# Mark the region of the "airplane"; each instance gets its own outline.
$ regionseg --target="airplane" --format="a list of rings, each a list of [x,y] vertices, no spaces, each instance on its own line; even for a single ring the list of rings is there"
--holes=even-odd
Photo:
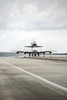
[[[32,50],[30,51],[18,51],[15,53],[19,54],[17,53],[29,54],[29,57],[33,56],[31,57],[35,56],[34,57],[41,55],[39,54],[43,54],[44,57],[44,54],[48,52],[49,53],[50,53],[51,55],[52,51],[41,51],[33,50],[33,48],[37,48],[42,47],[44,46],[38,46],[36,42],[34,41],[33,41],[30,46],[26,46],[24,47],[32,48]]]

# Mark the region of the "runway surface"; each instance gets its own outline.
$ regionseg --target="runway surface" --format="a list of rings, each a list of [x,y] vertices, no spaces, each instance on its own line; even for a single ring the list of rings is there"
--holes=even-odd
[[[23,59],[19,58],[1,57],[0,60],[0,100],[67,100],[67,62],[65,61],[42,60],[22,58]]]

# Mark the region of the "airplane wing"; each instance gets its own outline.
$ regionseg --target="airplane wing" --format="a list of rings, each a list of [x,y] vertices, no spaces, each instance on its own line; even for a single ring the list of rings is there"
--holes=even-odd
[[[16,53],[18,54],[19,53],[23,53],[25,51],[17,51]]]
[[[52,53],[52,51],[43,51],[43,53]]]
[[[44,47],[42,46],[24,46],[27,47],[31,48],[36,47]]]
[[[37,53],[42,54],[49,53],[53,53],[50,51],[19,51],[15,52],[18,54],[19,53],[23,53],[25,54],[34,53],[32,54]]]
[[[31,47],[32,48],[34,46],[24,46],[27,47]]]
[[[35,46],[38,47],[44,47],[42,46]]]

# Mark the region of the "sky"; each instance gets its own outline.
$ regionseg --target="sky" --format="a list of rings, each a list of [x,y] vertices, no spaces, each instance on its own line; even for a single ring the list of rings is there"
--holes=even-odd
[[[33,37],[34,39],[38,44],[43,46],[42,50],[52,50],[54,52],[61,52],[59,53],[67,52],[67,0],[0,0],[0,52],[8,52],[16,50],[24,50],[24,46],[27,45],[31,45],[29,44],[33,41]]]

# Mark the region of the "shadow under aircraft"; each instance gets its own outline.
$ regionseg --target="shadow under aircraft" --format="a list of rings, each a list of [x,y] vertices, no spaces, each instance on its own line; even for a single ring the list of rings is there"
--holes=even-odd
[[[41,53],[43,56],[47,53],[51,54],[53,52],[51,51],[44,51],[40,50],[42,51],[34,50],[32,49],[35,48],[39,48],[44,46],[38,46],[36,42],[34,41],[33,41],[30,46],[26,46],[24,47],[31,48],[31,51],[26,50],[28,51],[23,50],[25,51],[18,51],[15,53],[19,54],[17,53],[29,54],[29,57],[34,57],[38,56],[39,57]]]

